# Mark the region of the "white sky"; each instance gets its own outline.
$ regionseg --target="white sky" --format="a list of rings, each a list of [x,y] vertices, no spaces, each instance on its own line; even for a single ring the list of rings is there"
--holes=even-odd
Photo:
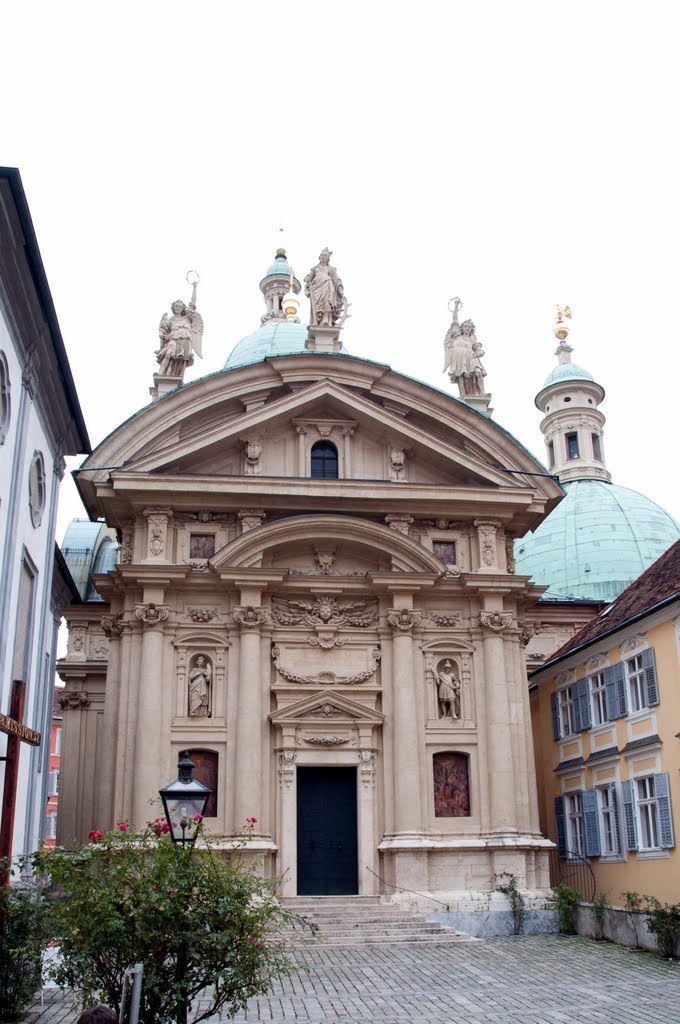
[[[495,418],[543,460],[544,448],[533,398],[555,361],[552,323],[556,303],[572,305],[574,358],[607,389],[605,455],[615,482],[641,490],[680,518],[676,428],[679,370],[677,305],[680,174],[677,140],[678,62],[674,4],[648,2],[383,2],[119,2],[114,4],[24,1],[2,10],[0,164],[19,166],[92,444],[149,400],[159,317],[175,297],[190,297],[183,277],[191,266],[201,273],[198,305],[205,319],[204,358],[188,371],[185,381],[219,369],[236,341],[257,327],[263,307],[258,282],[272,259],[283,222],[289,255],[300,279],[328,244],[353,306],[343,339],[348,349],[457,394],[441,371],[450,297],[459,294],[483,344]],[[73,515],[84,515],[71,482],[63,487],[58,539]]]

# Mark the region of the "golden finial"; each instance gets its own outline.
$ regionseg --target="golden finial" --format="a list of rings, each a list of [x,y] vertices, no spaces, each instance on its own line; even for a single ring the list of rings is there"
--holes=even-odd
[[[570,328],[565,322],[566,319],[571,320],[571,310],[570,306],[560,307],[558,304],[555,319],[555,325],[553,332],[558,341],[563,342],[568,338]]]
[[[288,320],[294,320],[300,307],[300,302],[293,289],[293,271],[291,267],[290,273],[289,286],[289,290],[284,296],[282,302],[282,309]]]

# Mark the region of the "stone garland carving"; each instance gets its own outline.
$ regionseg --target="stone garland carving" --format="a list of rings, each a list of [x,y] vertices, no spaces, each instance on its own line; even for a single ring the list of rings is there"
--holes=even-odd
[[[172,515],[172,510],[168,508],[157,508],[144,509],[144,514],[147,518],[148,526],[148,554],[152,557],[160,557],[163,553],[165,549],[167,537],[167,531],[169,519]]]
[[[274,646],[272,650],[272,656],[279,674],[289,682],[304,685],[334,685],[355,685],[365,682],[374,675],[381,656],[380,649],[374,648],[371,653],[374,663],[370,669],[350,676],[339,676],[331,671],[323,671],[314,676],[303,676],[297,675],[284,668],[279,664],[280,648]]]
[[[337,746],[349,742],[350,738],[349,735],[310,735],[302,735],[303,741],[308,744],[322,746]]]
[[[305,640],[312,647],[318,646],[324,649],[331,649],[335,646],[343,646],[347,641],[348,637],[339,637],[321,631],[317,634],[309,634]]]
[[[378,623],[378,607],[376,599],[358,601],[340,601],[334,597],[322,596],[312,601],[275,598],[272,603],[272,615],[275,621],[281,625],[298,625],[351,626],[357,628],[365,628]]]
[[[390,445],[388,451],[389,473],[389,480],[393,482],[403,482],[407,480],[406,461],[406,451],[402,448]]]
[[[245,629],[256,629],[263,625],[268,621],[269,615],[268,611],[264,608],[248,606],[234,608],[233,616],[236,622]]]
[[[322,719],[337,718],[347,718],[348,716],[346,712],[329,703],[324,703],[311,710],[305,717],[310,718],[318,718]]]
[[[421,623],[422,616],[422,612],[403,609],[388,611],[387,618],[389,625],[403,632],[409,631]]]
[[[516,564],[514,554],[514,548],[513,539],[510,537],[506,537],[505,540],[506,565],[508,574],[515,574],[516,568]]]
[[[423,519],[416,522],[417,527],[423,530],[432,530],[445,531],[453,529],[460,529],[461,523],[455,520],[441,518],[436,519]]]
[[[193,622],[211,622],[218,614],[218,610],[214,607],[201,607],[187,607],[187,613]]]
[[[497,560],[496,537],[497,530],[501,525],[500,521],[492,520],[476,520],[474,524],[478,529],[480,565],[488,569],[493,569],[497,568]]]
[[[167,605],[157,605],[152,602],[147,604],[138,604],[135,608],[135,614],[136,618],[145,624],[151,626],[159,624],[168,619],[169,613],[169,609]]]
[[[101,620],[101,625],[104,633],[108,639],[118,639],[122,636],[124,629],[123,614],[121,613],[114,616],[103,616]]]
[[[69,692],[62,695],[58,698],[59,707],[63,710],[70,709],[76,710],[89,707],[91,703],[85,691],[79,691],[77,692]]]
[[[494,632],[499,633],[512,623],[512,615],[508,613],[482,611],[480,614],[480,624]]]
[[[190,717],[199,717],[209,718],[212,714],[211,706],[212,688],[212,666],[211,659],[202,654],[197,654],[193,659],[188,678],[188,713]]]
[[[413,516],[406,514],[389,514],[385,516],[385,522],[388,528],[405,535],[409,535],[409,528],[414,522]]]
[[[120,534],[120,542],[119,559],[121,564],[131,564],[133,556],[133,540],[134,532],[132,524],[127,524],[122,527]]]
[[[526,647],[535,636],[542,632],[544,628],[544,624],[537,622],[526,622],[521,625],[520,637],[523,644]]]
[[[452,612],[448,611],[439,611],[431,610],[428,617],[439,627],[450,627],[458,625],[461,620],[461,612],[456,611]]]
[[[202,510],[196,512],[187,512],[175,513],[175,518],[178,523],[197,523],[206,524],[215,522],[224,528],[235,525],[236,517],[227,513]]]

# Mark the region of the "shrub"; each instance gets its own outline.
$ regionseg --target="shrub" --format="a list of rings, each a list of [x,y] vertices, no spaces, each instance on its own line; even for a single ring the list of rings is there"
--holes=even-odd
[[[122,822],[115,831],[91,833],[91,841],[72,852],[59,849],[42,853],[34,857],[35,869],[49,877],[54,890],[50,911],[54,936],[61,945],[61,960],[50,972],[59,985],[80,989],[84,1005],[101,999],[119,1013],[124,970],[139,961],[144,968],[140,1024],[168,1024],[173,1021],[185,1021],[193,998],[207,986],[214,986],[210,1005],[193,1019],[199,1021],[219,1012],[226,1005],[230,1014],[244,1007],[248,998],[266,991],[272,981],[294,969],[273,931],[290,918],[275,895],[275,880],[261,879],[254,866],[242,863],[238,855],[223,857],[207,842],[185,849],[173,843],[153,821],[142,831]]]
[[[37,890],[10,885],[0,887],[0,1021],[5,1024],[22,1020],[26,1015],[26,1011],[41,983],[41,949],[44,938],[44,921],[43,902]]]
[[[604,927],[605,915],[608,904],[608,899],[609,895],[607,891],[596,894],[592,901],[592,909],[596,924],[596,930],[595,939],[600,942],[604,937]]]
[[[523,931],[526,908],[526,903],[524,897],[517,887],[517,877],[513,874],[504,872],[494,876],[494,879],[496,891],[500,892],[507,896],[510,902],[513,916],[514,930],[515,935],[521,934]],[[507,879],[507,881],[502,881],[502,879]]]
[[[622,893],[625,901],[625,909],[634,939],[634,949],[640,949],[637,927],[639,919],[639,915],[642,910],[644,898],[641,894],[635,891],[626,891]]]
[[[552,888],[558,911],[560,932],[564,934],[575,934],[575,908],[577,904],[581,899],[581,894],[577,890],[566,884],[560,883]]]
[[[648,897],[646,901],[645,910],[648,916],[647,927],[655,936],[658,952],[661,957],[671,959],[675,956],[680,936],[680,904],[663,904],[654,897]]]

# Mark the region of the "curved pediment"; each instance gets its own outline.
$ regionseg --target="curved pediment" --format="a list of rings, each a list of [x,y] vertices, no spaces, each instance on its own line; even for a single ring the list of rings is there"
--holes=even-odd
[[[373,522],[350,516],[332,515],[302,515],[287,518],[252,530],[232,541],[215,554],[209,564],[216,570],[238,568],[276,567],[279,560],[283,569],[291,564],[291,552],[309,551],[311,572],[305,575],[313,574],[315,550],[327,556],[326,562],[316,566],[319,575],[357,575],[366,572],[384,570],[444,575],[446,568],[440,560],[424,547],[399,532]],[[339,550],[345,552],[348,564],[358,565],[360,569],[334,570],[335,553]]]

